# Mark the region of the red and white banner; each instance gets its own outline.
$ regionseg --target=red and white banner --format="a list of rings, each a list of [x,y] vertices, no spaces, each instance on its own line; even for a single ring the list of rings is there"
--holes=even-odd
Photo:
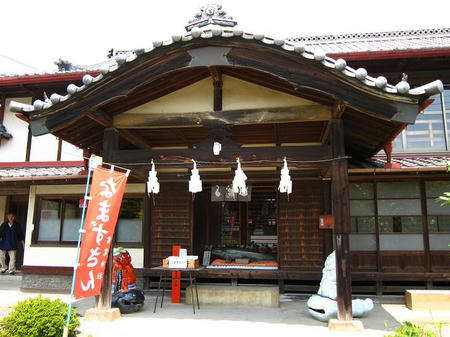
[[[77,299],[100,295],[104,271],[120,209],[127,179],[126,173],[114,171],[97,166],[94,170],[90,194],[91,199],[88,205],[84,226],[84,231],[82,238],[78,265],[74,288],[74,297]]]

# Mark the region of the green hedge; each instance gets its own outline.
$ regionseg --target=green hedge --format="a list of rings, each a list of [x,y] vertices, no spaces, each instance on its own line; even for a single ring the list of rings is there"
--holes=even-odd
[[[43,337],[62,336],[67,317],[68,305],[60,300],[53,300],[40,297],[32,298],[19,302],[14,308],[0,323],[0,337]],[[74,309],[71,309],[71,318],[69,328],[69,337],[76,337],[76,329],[81,325]]]
[[[424,329],[423,327],[419,326],[417,326],[409,322],[405,322],[405,324],[396,329],[394,334],[391,334],[384,337],[436,337],[436,333],[432,331]]]

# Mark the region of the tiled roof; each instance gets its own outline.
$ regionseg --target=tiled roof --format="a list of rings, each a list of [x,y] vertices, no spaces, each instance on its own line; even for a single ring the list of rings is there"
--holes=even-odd
[[[400,164],[402,168],[426,168],[441,167],[445,167],[445,162],[450,160],[450,157],[446,156],[423,156],[419,157],[392,157],[392,163]],[[383,167],[386,162],[385,156],[380,158],[374,158],[375,163],[379,164],[380,167]]]
[[[364,33],[317,36],[312,36],[287,39],[294,43],[302,43],[309,47],[327,54],[337,54],[370,52],[391,51],[399,51],[450,48],[450,28],[444,28],[440,29],[432,29],[386,32]]]
[[[45,177],[68,176],[77,176],[85,169],[81,166],[73,167],[18,167],[0,168],[0,181],[6,178],[9,180],[16,178],[30,178],[30,180],[37,177]]]
[[[256,43],[268,45],[301,58],[320,64],[323,68],[358,80],[362,86],[366,86],[391,94],[418,96],[435,94],[443,91],[443,85],[441,81],[435,81],[420,87],[410,89],[409,84],[405,79],[395,85],[389,84],[383,75],[376,78],[369,76],[367,70],[363,68],[354,69],[348,66],[345,60],[341,58],[336,60],[326,56],[322,50],[312,48],[301,42],[292,43],[288,40],[270,38],[262,34],[247,33],[235,28],[223,28],[219,26],[207,27],[203,28],[194,27],[190,32],[180,35],[174,35],[168,40],[154,41],[152,46],[146,49],[138,49],[128,54],[117,54],[115,58],[104,64],[100,67],[98,76],[84,75],[82,87],[70,83],[67,88],[67,94],[63,95],[53,93],[48,100],[35,100],[32,105],[11,102],[10,109],[15,112],[29,113],[35,111],[48,109],[55,105],[62,105],[66,101],[70,101],[72,97],[101,81],[104,77],[129,63],[133,62],[145,54],[151,53],[155,50],[177,43],[188,43],[194,39],[228,39],[232,38],[244,41],[252,40]]]
[[[448,161],[450,161],[450,155],[436,155],[432,156],[392,156],[392,164],[399,164],[401,169],[435,169],[444,170],[446,165],[444,164]],[[368,160],[357,160],[353,158],[349,160],[349,169],[383,169],[387,161],[385,156],[376,156]]]
[[[90,65],[75,65],[73,69],[65,71],[53,70],[44,70],[40,71],[32,70],[28,70],[4,71],[0,72],[0,80],[7,78],[16,78],[14,79],[23,78],[35,78],[43,77],[51,75],[76,74],[81,74],[91,72],[98,72],[102,66],[115,64],[114,59],[108,59],[103,62]]]

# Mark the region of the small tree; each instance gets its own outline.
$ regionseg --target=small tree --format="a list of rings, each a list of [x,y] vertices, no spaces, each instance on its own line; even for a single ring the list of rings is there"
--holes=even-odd
[[[50,337],[57,336],[59,337],[63,335],[63,331],[66,321],[66,317],[68,309],[68,305],[59,299],[53,301],[48,298],[43,298],[41,296],[32,298],[19,302],[9,314],[0,323],[0,337]],[[72,309],[69,330],[69,337],[76,337],[76,329],[81,325],[74,309]]]

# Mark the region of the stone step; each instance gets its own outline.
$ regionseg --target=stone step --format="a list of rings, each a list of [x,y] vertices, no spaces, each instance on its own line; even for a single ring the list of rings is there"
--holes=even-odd
[[[274,307],[279,307],[279,290],[278,286],[237,285],[239,286],[221,285],[197,285],[200,306],[203,304],[216,304],[239,305],[253,306]],[[191,286],[186,288],[186,304],[192,304],[191,293]],[[193,288],[194,292],[195,297],[195,288]]]
[[[18,271],[14,274],[16,275],[11,275],[7,272],[3,273],[5,274],[0,274],[0,280],[11,281],[17,281],[19,284],[22,280],[22,275],[20,271]]]
[[[406,290],[405,294],[406,300],[406,307],[411,310],[450,310],[450,290]]]

